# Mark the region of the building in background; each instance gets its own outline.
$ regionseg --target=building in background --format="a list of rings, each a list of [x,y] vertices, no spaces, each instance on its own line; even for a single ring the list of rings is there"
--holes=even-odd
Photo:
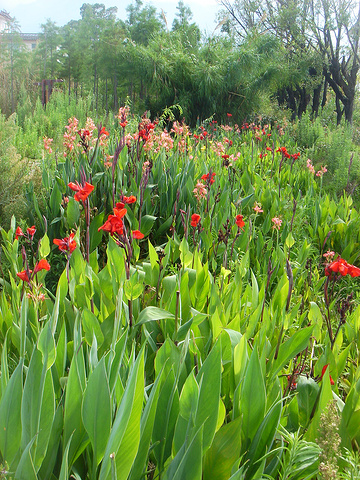
[[[19,35],[23,42],[25,47],[29,50],[34,50],[39,42],[39,33],[23,33],[19,31]],[[6,10],[0,10],[0,34],[8,32],[14,19],[10,15]]]

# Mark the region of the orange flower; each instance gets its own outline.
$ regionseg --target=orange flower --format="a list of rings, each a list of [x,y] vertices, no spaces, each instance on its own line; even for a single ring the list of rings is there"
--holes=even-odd
[[[70,182],[68,185],[70,189],[71,189],[76,192],[74,196],[74,199],[79,202],[82,201],[84,202],[92,191],[94,190],[94,186],[85,181],[85,185],[81,185],[77,182]]]
[[[36,229],[34,225],[32,227],[28,227],[27,230],[27,232],[30,238],[33,239],[34,235],[35,235]]]
[[[243,220],[243,215],[238,214],[237,216],[236,214],[236,220],[235,222],[239,229],[241,229],[245,226],[245,222]]]
[[[76,241],[74,239],[74,233],[71,233],[69,236],[62,239],[55,239],[54,238],[53,243],[58,246],[60,251],[67,252],[71,253],[76,249],[77,245]]]
[[[34,274],[35,274],[40,271],[43,270],[49,271],[50,269],[50,265],[47,261],[46,259],[41,259],[35,266],[34,270]]]
[[[17,227],[15,234],[15,239],[16,241],[19,237],[20,236],[24,236],[24,234],[21,228],[22,227]]]
[[[24,270],[24,271],[17,273],[17,276],[23,281],[29,282],[28,272],[31,276],[32,270]]]
[[[343,276],[347,275],[348,273],[351,277],[355,277],[360,276],[360,268],[357,267],[353,265],[349,264],[343,259],[339,257],[325,268],[325,275],[330,277],[332,272],[339,273]]]
[[[214,176],[215,178],[216,173],[213,172],[209,181],[209,173],[207,174],[202,175],[201,180],[203,180],[207,182],[209,182],[210,185],[214,183],[215,181]]]
[[[128,196],[130,197],[123,196],[123,202],[126,204],[131,204],[136,202],[136,197],[134,195]]]
[[[136,231],[132,231],[133,238],[136,239],[140,239],[144,238],[144,234],[138,230],[134,230]]]
[[[109,134],[110,133],[106,131],[105,127],[102,127],[102,128],[99,133],[100,135],[104,135],[108,136]]]
[[[105,222],[102,226],[98,228],[98,231],[102,230],[109,233],[113,236],[115,232],[116,233],[120,235],[123,235],[123,221],[115,215],[109,215],[108,219]]]
[[[201,219],[201,216],[198,214],[193,214],[191,217],[191,226],[196,227],[197,227]]]

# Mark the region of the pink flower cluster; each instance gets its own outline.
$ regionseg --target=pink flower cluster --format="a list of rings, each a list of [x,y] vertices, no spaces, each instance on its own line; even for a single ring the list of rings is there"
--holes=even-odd
[[[272,218],[273,226],[272,228],[275,229],[280,230],[280,228],[282,224],[282,220],[278,217],[274,217]]]
[[[63,144],[65,148],[64,154],[63,154],[65,158],[69,153],[71,153],[72,152],[75,146],[74,144],[75,142],[78,129],[78,119],[75,117],[71,118],[69,118],[67,127],[65,125],[66,132],[63,136],[64,140]]]
[[[52,153],[51,143],[52,145],[53,140],[52,138],[48,138],[44,136],[43,138],[44,144],[44,148],[46,151],[47,149],[50,154]]]

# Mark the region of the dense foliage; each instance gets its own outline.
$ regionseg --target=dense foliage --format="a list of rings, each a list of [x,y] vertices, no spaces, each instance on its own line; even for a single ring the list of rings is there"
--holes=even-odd
[[[300,153],[291,127],[256,123],[236,125],[230,112],[224,125],[211,120],[193,131],[184,123],[135,119],[124,106],[113,124],[104,125],[71,117],[62,133],[61,142],[45,136],[41,199],[28,187],[27,196],[32,217],[17,224],[14,217],[9,231],[2,230],[0,313],[1,366],[0,401],[0,450],[3,476],[22,479],[76,478],[80,479],[254,479],[357,478],[359,434],[359,281],[358,255],[360,214],[346,192],[335,201],[323,188],[332,166]]]
[[[10,25],[9,32],[0,35],[1,76],[6,90],[0,93],[0,110],[7,115],[14,112],[18,102],[24,110],[25,98],[33,99],[28,108],[34,108],[35,99],[40,93],[39,82],[45,79],[57,79],[63,81],[54,85],[78,96],[93,95],[93,109],[115,113],[128,97],[136,111],[150,110],[153,119],[171,105],[180,104],[187,120],[191,126],[216,114],[218,121],[224,121],[230,108],[237,122],[252,119],[256,113],[276,115],[279,105],[289,110],[293,119],[300,118],[306,111],[316,118],[330,102],[334,120],[338,125],[343,119],[352,124],[354,114],[357,73],[359,69],[358,49],[360,34],[360,11],[356,2],[335,0],[272,2],[265,1],[249,2],[245,0],[221,1],[225,11],[219,13],[219,24],[210,37],[202,36],[189,8],[180,0],[172,26],[168,25],[166,17],[150,5],[144,5],[141,0],[135,0],[127,8],[127,19],[118,19],[116,7],[107,8],[101,3],[84,3],[80,10],[81,18],[60,28],[51,19],[42,25],[41,40],[33,53],[27,53],[21,48],[16,23]]]

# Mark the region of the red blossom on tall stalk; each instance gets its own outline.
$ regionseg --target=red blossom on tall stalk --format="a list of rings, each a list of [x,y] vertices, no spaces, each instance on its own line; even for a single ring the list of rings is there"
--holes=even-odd
[[[238,227],[238,229],[242,229],[245,225],[245,222],[243,220],[243,215],[240,214],[236,215],[236,217],[235,222]]]
[[[132,235],[134,239],[142,239],[144,238],[144,234],[138,230],[134,230],[133,232],[132,230]]]
[[[344,276],[349,275],[352,277],[356,277],[360,276],[360,268],[350,264],[345,260],[339,257],[337,259],[325,267],[325,274],[327,277],[331,277],[333,271],[335,273],[340,273],[340,275]]]
[[[201,180],[202,180],[209,183],[211,186],[215,181],[215,179],[216,173],[212,172],[210,177],[210,173],[205,174],[201,176]]]
[[[18,226],[15,232],[15,240],[18,240],[20,236],[24,236],[24,234],[20,226]]]
[[[132,195],[128,197],[126,196],[124,196],[122,197],[124,204],[132,204],[136,202],[136,196]]]
[[[46,259],[42,259],[38,262],[37,262],[34,268],[34,271],[30,269],[26,269],[22,271],[17,273],[17,275],[21,280],[30,284],[30,283],[33,278],[39,271],[44,270],[49,271],[50,269],[50,265]]]
[[[74,237],[74,233],[72,233],[67,237],[62,238],[64,239],[55,239],[54,238],[53,243],[58,246],[59,250],[63,252],[67,252],[71,255],[76,248],[77,246],[76,240],[75,242]]]
[[[81,185],[76,181],[77,182],[70,182],[68,185],[70,189],[76,192],[74,196],[74,199],[79,202],[81,202],[79,201],[86,202],[85,201],[93,190],[94,190],[94,186],[89,183],[85,181],[85,183]]]
[[[201,219],[201,216],[198,214],[193,214],[191,217],[191,226],[196,227],[197,227]]]

